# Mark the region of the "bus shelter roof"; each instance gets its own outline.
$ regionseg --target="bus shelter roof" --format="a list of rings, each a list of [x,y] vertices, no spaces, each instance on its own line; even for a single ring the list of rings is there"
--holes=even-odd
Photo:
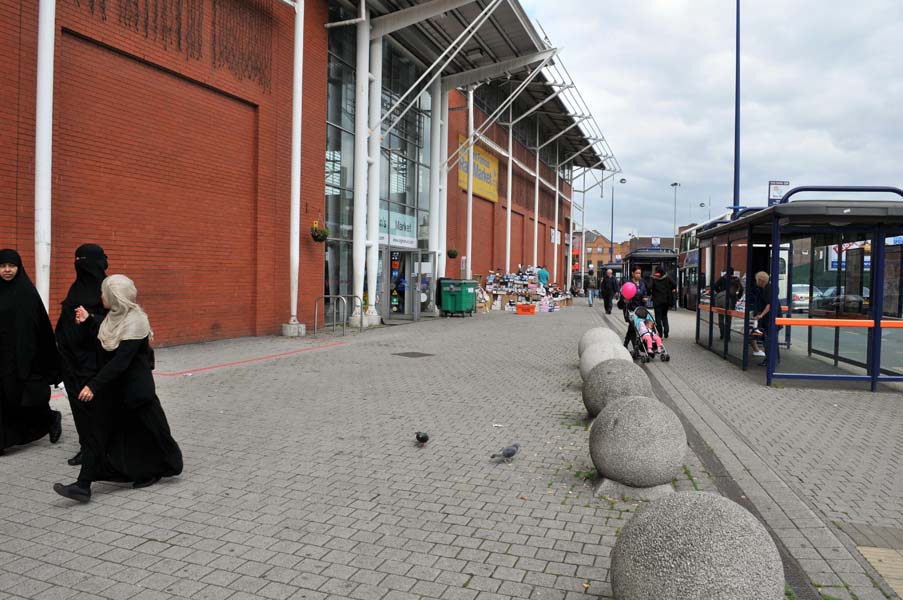
[[[750,210],[736,219],[699,232],[695,235],[701,242],[723,235],[747,230],[751,225],[755,234],[764,234],[771,235],[771,225],[775,216],[779,218],[782,227],[829,227],[846,228],[858,225],[871,226],[879,223],[903,225],[903,202],[883,200],[854,200],[833,199],[829,200],[803,200],[779,204],[756,210]]]

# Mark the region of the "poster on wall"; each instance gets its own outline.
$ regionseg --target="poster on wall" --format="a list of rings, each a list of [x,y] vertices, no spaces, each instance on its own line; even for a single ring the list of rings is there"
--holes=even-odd
[[[473,151],[475,167],[474,176],[474,195],[496,203],[498,202],[499,164],[498,159],[492,154],[474,144]],[[458,164],[458,184],[461,189],[468,190],[469,166],[468,155],[467,151],[462,151],[460,160]],[[459,146],[464,145],[467,138],[459,135]]]
[[[394,212],[390,215],[387,209],[380,209],[379,232],[379,245],[389,245],[396,248],[416,249],[418,246],[416,232],[416,219],[414,215],[406,215]]]

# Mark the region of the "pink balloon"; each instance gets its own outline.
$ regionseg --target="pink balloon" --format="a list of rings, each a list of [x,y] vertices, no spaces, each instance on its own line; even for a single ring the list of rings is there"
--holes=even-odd
[[[632,299],[637,293],[637,289],[634,283],[630,282],[627,282],[622,285],[621,290],[621,295],[624,299],[628,301]]]

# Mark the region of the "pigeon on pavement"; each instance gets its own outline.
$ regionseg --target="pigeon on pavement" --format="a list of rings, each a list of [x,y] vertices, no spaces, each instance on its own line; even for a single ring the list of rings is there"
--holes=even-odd
[[[520,448],[520,445],[517,443],[513,443],[512,445],[501,449],[499,452],[491,455],[491,459],[501,458],[508,462],[516,455]]]

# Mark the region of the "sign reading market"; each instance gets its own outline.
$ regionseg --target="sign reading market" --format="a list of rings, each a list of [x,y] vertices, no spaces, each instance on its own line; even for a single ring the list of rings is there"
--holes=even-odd
[[[492,202],[498,202],[499,161],[496,157],[480,147],[475,145],[473,149],[475,167],[474,174],[474,195],[481,197]],[[468,154],[465,147],[458,165],[458,184],[461,189],[466,190],[468,186],[469,168]],[[459,135],[459,146],[465,145],[467,138]]]

